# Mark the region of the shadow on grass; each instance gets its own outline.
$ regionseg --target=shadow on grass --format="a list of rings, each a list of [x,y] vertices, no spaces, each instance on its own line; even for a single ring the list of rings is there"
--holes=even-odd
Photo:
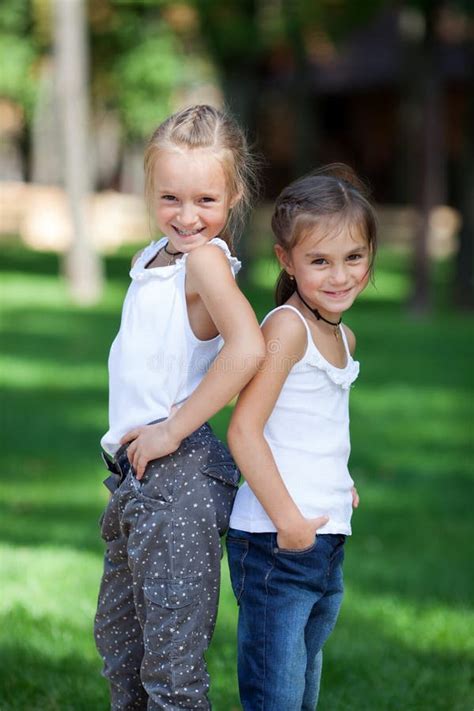
[[[82,654],[70,654],[53,659],[46,654],[32,651],[26,644],[7,645],[0,650],[0,656],[7,660],[7,664],[2,663],[0,673],[0,685],[2,689],[1,711],[17,711],[22,708],[31,711],[104,711],[110,707],[107,683],[100,680],[100,664],[87,663]]]
[[[358,336],[357,356],[363,366],[352,397],[353,449],[350,466],[363,500],[354,517],[354,538],[347,545],[346,579],[361,598],[385,597],[420,610],[433,604],[459,615],[471,605],[473,590],[468,564],[472,534],[471,503],[474,497],[468,427],[472,404],[467,394],[474,358],[469,316],[440,309],[435,316],[418,321],[408,316],[396,295],[391,297],[358,301],[346,319]],[[40,284],[43,276],[49,285],[57,272],[57,257],[7,249],[2,257],[4,271],[15,274],[15,286],[5,310],[3,349],[9,369],[4,378],[2,433],[4,437],[3,464],[0,474],[4,501],[0,527],[1,538],[12,546],[72,548],[102,554],[97,521],[106,499],[101,482],[106,474],[98,459],[99,440],[107,426],[107,354],[120,320],[121,299],[126,290],[131,251],[106,260],[108,273],[114,280],[101,306],[83,310],[58,301],[66,292],[49,291],[42,302]],[[321,709],[387,711],[419,709],[465,711],[469,708],[466,662],[462,654],[422,650],[388,633],[382,622],[351,612],[350,597],[327,651]],[[9,617],[13,638],[2,649],[3,662],[0,668],[9,696],[5,710],[106,709],[105,687],[98,676],[99,663],[87,662],[87,653],[35,651]],[[235,688],[235,634],[223,625],[217,630],[209,661],[215,680],[215,711],[228,711],[237,702]],[[273,307],[271,288],[252,285],[247,292],[260,319]],[[404,275],[405,260],[388,258],[382,266],[392,277]],[[223,439],[231,411],[227,408],[213,419],[217,434]],[[27,635],[41,626],[41,620],[23,615]],[[35,277],[30,308],[21,284]],[[44,627],[45,644],[54,647],[55,631]],[[441,271],[439,300],[445,297],[447,271]],[[236,614],[232,598],[225,597],[225,604]]]

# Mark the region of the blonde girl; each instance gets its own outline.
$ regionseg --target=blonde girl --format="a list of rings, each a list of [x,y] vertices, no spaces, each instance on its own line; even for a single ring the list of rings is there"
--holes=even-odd
[[[277,200],[272,221],[276,253],[282,269],[276,292],[277,307],[265,318],[262,328],[268,353],[264,365],[241,394],[229,428],[228,442],[246,481],[236,496],[227,542],[233,588],[239,604],[238,650],[239,682],[243,711],[315,711],[318,695],[322,646],[335,625],[343,594],[342,566],[345,537],[351,533],[351,508],[359,502],[347,466],[350,448],[348,404],[350,387],[358,375],[359,365],[353,358],[355,335],[341,320],[368,282],[375,253],[376,237],[374,213],[357,178],[346,166],[333,166],[299,180],[284,189]]]
[[[109,362],[109,428],[102,438],[103,457],[110,474],[106,484],[113,493],[102,520],[102,536],[107,544],[95,626],[95,638],[110,685],[112,709],[208,709],[208,677],[204,657],[213,633],[218,601],[221,550],[219,537],[226,531],[239,473],[226,447],[216,438],[206,421],[230,401],[252,377],[265,348],[251,307],[233,279],[241,266],[233,254],[232,240],[250,200],[254,164],[241,130],[228,115],[208,105],[197,105],[170,116],[153,134],[145,153],[146,197],[162,237],[137,254],[132,262],[131,283],[125,299],[119,332],[111,347]]]

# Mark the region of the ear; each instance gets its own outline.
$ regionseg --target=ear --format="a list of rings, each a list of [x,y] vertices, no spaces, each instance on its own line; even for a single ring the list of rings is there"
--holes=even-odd
[[[233,209],[240,201],[242,198],[243,194],[243,190],[239,190],[231,199],[229,203],[229,209]]]
[[[292,277],[294,273],[292,262],[289,254],[281,245],[277,244],[274,246],[274,250],[281,267]]]

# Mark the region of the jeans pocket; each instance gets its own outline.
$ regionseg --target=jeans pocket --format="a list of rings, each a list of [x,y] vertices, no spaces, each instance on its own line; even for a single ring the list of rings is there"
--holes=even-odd
[[[244,591],[246,570],[245,572],[245,560],[249,550],[249,541],[245,539],[239,538],[233,535],[228,535],[226,542],[228,556],[228,560],[232,589],[238,605]]]
[[[317,544],[317,538],[315,538],[314,542],[309,546],[302,549],[288,549],[279,547],[277,543],[275,544],[275,548],[274,550],[275,554],[289,555],[294,556],[299,556],[307,554],[311,552],[316,548]]]

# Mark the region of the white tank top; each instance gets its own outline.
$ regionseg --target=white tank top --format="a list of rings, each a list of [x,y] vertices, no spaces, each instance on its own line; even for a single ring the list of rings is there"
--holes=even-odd
[[[359,374],[359,363],[352,359],[343,327],[341,333],[347,356],[345,368],[339,368],[328,362],[317,349],[306,320],[296,308],[286,305],[273,310],[266,318],[280,309],[290,309],[303,321],[307,334],[307,348],[302,358],[290,371],[273,410],[264,428],[264,436],[271,450],[279,471],[290,494],[303,515],[308,518],[327,515],[331,520],[318,532],[351,534],[352,494],[353,481],[347,467],[350,451],[349,428],[349,388]],[[275,527],[249,486],[245,482],[238,491],[230,521],[230,527],[250,532],[276,532]]]
[[[185,294],[186,254],[172,265],[146,269],[148,265],[168,240],[163,238],[146,247],[130,271],[132,281],[125,298],[119,331],[111,347],[108,364],[109,370],[109,429],[101,440],[102,447],[113,455],[118,448],[121,437],[129,430],[157,419],[168,417],[173,405],[181,403],[193,392],[204,376],[224,343],[220,335],[204,342],[194,335],[189,322]],[[216,245],[225,252],[234,276],[240,269],[241,263],[230,254],[227,244],[217,236],[208,243]]]

